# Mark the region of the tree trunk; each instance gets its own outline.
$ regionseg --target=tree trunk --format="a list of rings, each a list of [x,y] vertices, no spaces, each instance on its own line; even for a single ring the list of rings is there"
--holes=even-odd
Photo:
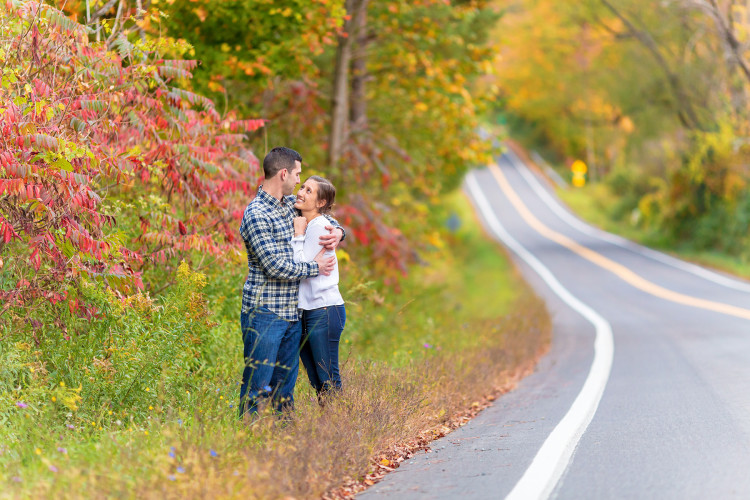
[[[331,168],[337,165],[341,156],[343,145],[348,141],[349,101],[349,70],[353,40],[351,35],[354,20],[350,17],[345,23],[343,36],[338,36],[338,43],[331,100],[331,124],[329,140],[328,163]],[[357,0],[346,0],[345,5],[346,11],[351,17]]]
[[[352,130],[360,131],[367,128],[367,117],[366,88],[365,86],[368,76],[366,68],[367,56],[367,46],[369,43],[366,14],[369,0],[357,0],[353,19],[356,32],[356,48],[353,54],[351,66],[352,79],[351,86],[351,97],[350,101],[351,105],[350,120]]]

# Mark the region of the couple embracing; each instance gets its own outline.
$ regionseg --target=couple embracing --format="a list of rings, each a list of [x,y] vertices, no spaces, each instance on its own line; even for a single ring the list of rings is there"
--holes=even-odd
[[[311,383],[320,398],[324,393],[341,389],[338,361],[339,342],[346,318],[344,303],[338,289],[338,266],[334,250],[345,235],[343,228],[329,215],[335,196],[335,188],[329,181],[317,176],[310,176],[294,196],[295,187],[300,183],[302,159],[299,153],[289,148],[278,147],[271,150],[263,160],[264,180],[256,196],[246,208],[240,228],[248,255],[248,275],[244,286],[240,321],[243,341],[243,357],[245,362],[240,393],[240,415],[257,413],[259,401],[270,398],[277,411],[293,408],[293,394],[301,357]]]

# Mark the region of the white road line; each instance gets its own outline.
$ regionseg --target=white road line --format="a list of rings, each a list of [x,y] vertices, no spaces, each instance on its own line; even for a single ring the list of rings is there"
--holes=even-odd
[[[490,228],[503,243],[532,268],[560,299],[594,325],[596,332],[594,344],[594,358],[588,375],[581,390],[569,410],[547,438],[537,453],[532,462],[519,481],[508,495],[505,500],[547,499],[552,492],[568,466],[579,441],[596,412],[611,371],[614,349],[614,344],[611,326],[605,319],[570,293],[539,260],[508,233],[496,217],[472,172],[467,175],[466,185],[474,201]]]
[[[613,244],[630,251],[700,277],[717,284],[736,290],[750,293],[750,284],[708,270],[697,265],[686,262],[638,244],[619,236],[608,233],[583,222],[572,214],[555,199],[540,183],[536,177],[512,150],[508,149],[505,154],[513,165],[521,174],[533,190],[550,209],[562,220],[574,228],[585,234]]]

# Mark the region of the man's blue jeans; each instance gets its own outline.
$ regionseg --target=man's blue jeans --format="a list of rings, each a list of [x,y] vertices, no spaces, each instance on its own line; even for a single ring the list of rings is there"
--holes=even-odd
[[[245,362],[240,393],[240,416],[247,412],[256,413],[258,403],[261,398],[273,397],[274,407],[279,411],[293,407],[293,394],[299,367],[299,352],[301,337],[301,325],[299,321],[290,322],[281,318],[264,307],[258,307],[247,313],[241,313],[241,328],[244,347],[243,352]]]
[[[339,369],[339,346],[340,338],[346,322],[346,313],[344,305],[337,305],[311,310],[304,310],[302,316],[303,344],[300,353],[301,360],[306,370],[311,384],[319,396],[329,390],[341,390],[342,384]]]

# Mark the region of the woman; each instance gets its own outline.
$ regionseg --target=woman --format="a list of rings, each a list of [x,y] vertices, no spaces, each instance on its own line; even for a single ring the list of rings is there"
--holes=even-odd
[[[319,398],[328,390],[340,390],[342,386],[339,370],[339,343],[346,319],[344,301],[338,289],[339,274],[337,261],[330,275],[303,279],[300,284],[299,299],[299,307],[302,311],[303,340],[300,354],[301,360],[306,369],[311,384],[315,389]],[[300,187],[294,207],[302,214],[294,219],[295,234],[292,240],[295,262],[311,262],[322,248],[319,242],[320,235],[326,233],[325,226],[330,224],[324,215],[330,213],[335,197],[335,187],[327,180],[318,176],[311,176]],[[325,254],[335,256],[335,251],[328,250]]]

